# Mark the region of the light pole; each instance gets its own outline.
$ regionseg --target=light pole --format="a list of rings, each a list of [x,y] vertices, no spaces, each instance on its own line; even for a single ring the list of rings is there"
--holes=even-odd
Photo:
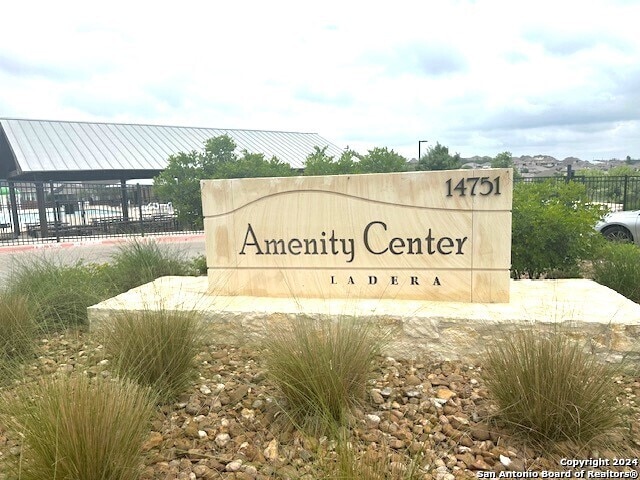
[[[419,140],[418,143],[418,162],[420,161],[421,157],[421,147],[422,143],[428,143],[428,140]]]

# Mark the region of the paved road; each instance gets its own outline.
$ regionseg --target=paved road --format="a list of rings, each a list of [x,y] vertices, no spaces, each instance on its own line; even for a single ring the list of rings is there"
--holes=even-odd
[[[107,262],[123,243],[133,241],[135,238],[102,238],[104,239],[87,240],[77,243],[66,242],[60,243],[4,246],[0,247],[0,286],[5,285],[13,270],[19,267],[21,263],[43,256],[67,264],[74,264],[79,261],[102,263]],[[144,238],[153,238],[163,248],[174,249],[188,257],[194,257],[205,253],[204,234],[190,234],[188,235],[170,235]]]

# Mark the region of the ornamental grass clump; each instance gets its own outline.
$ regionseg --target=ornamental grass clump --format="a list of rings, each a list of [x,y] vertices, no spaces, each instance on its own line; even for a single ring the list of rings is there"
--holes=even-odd
[[[601,251],[598,259],[593,262],[593,277],[595,281],[612,289],[628,298],[636,303],[640,303],[640,248],[633,244],[615,242],[607,244]]]
[[[141,454],[143,442],[147,439],[154,407],[153,397],[149,390],[139,387],[136,383],[93,379],[84,376],[41,379],[40,383],[25,386],[10,396],[6,395],[0,401],[0,422],[22,439],[22,452],[12,466],[16,478],[23,480],[61,480],[72,479],[95,480],[136,480],[141,470]]]
[[[194,312],[186,312],[162,310],[158,311],[145,310],[141,312],[129,312],[118,315],[106,322],[99,330],[107,355],[111,356],[114,370],[118,375],[135,381],[142,385],[151,387],[157,394],[159,401],[168,402],[184,392],[197,373],[196,358],[204,337],[204,328]]]
[[[423,458],[423,451],[408,456],[408,452],[402,453],[390,448],[383,440],[380,444],[371,444],[366,446],[353,439],[343,436],[338,438],[335,450],[337,455],[334,463],[328,463],[327,474],[324,478],[335,480],[416,480],[426,478],[421,465]]]
[[[8,295],[23,295],[31,306],[35,321],[42,329],[57,330],[87,324],[87,307],[98,303],[110,297],[110,289],[108,283],[95,266],[78,263],[74,265],[64,265],[53,258],[37,257],[21,262],[13,272],[9,280]]]
[[[485,366],[485,381],[491,395],[497,403],[499,411],[496,415],[497,419],[532,441],[542,444],[555,444],[566,441],[581,444],[604,438],[618,430],[624,421],[625,413],[623,406],[618,403],[616,385],[613,378],[615,374],[614,367],[602,362],[594,355],[586,353],[580,343],[557,331],[547,335],[535,329],[524,329],[516,332],[511,332],[492,344],[486,355]]]
[[[185,255],[178,250],[166,247],[162,249],[155,241],[141,241],[135,240],[120,247],[117,253],[113,255],[106,273],[117,293],[124,292],[141,285],[151,282],[157,278],[164,276],[184,276],[189,274],[192,268]]]
[[[301,318],[275,328],[266,341],[268,372],[283,396],[285,411],[294,424],[315,434],[327,434],[346,424],[349,410],[362,402],[365,396],[367,382],[371,376],[374,360],[390,333],[388,329],[380,328],[370,321],[351,317],[345,317],[336,321]]]
[[[17,295],[0,294],[0,386],[16,376],[21,366],[33,353],[35,346],[35,338],[38,331],[32,312],[25,297]]]

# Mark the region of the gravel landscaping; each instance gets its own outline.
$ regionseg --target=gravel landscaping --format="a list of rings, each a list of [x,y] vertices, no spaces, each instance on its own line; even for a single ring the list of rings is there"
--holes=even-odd
[[[268,377],[259,348],[238,348],[210,343],[198,354],[199,378],[178,401],[157,409],[145,447],[143,479],[303,479],[336,478],[331,472],[337,456],[335,439],[306,437],[290,426],[278,404],[278,394]],[[545,453],[524,444],[491,422],[489,417],[496,411],[483,384],[481,366],[461,363],[421,361],[402,361],[387,357],[376,359],[375,378],[370,381],[367,401],[355,412],[351,427],[354,461],[384,463],[399,476],[416,461],[420,472],[415,478],[446,480],[457,478],[477,478],[477,471],[568,471],[559,462],[562,454]],[[44,375],[83,374],[107,378],[111,376],[110,363],[101,345],[89,334],[74,329],[63,334],[52,334],[40,339],[35,360],[25,366],[23,381],[28,382]],[[636,369],[628,368],[612,381],[620,384],[622,395],[609,401],[627,404],[631,410],[629,432],[611,440],[611,448],[568,450],[567,458],[588,459],[640,458],[640,378]],[[0,471],[6,458],[20,455],[19,437],[0,429]],[[638,467],[601,467],[600,471],[630,471]]]

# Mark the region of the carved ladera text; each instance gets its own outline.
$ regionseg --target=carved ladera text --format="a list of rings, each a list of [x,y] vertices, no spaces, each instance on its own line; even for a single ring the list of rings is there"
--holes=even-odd
[[[322,231],[317,238],[281,238],[259,239],[252,225],[248,223],[242,247],[239,252],[240,255],[252,254],[257,255],[343,255],[347,264],[355,260],[357,241],[353,238],[341,238],[336,236],[336,230]],[[388,231],[387,224],[381,221],[371,221],[363,228],[362,244],[368,253],[375,255],[464,255],[468,237],[435,236],[430,227],[424,236],[410,237],[401,237],[389,235],[384,236],[384,240],[379,239],[381,235]]]
[[[355,275],[348,275],[341,279],[338,279],[336,275],[330,275],[330,285],[338,285],[343,282],[347,285],[352,285],[361,284],[374,285],[378,284],[379,280],[378,276],[374,275],[357,276]],[[424,284],[423,279],[416,275],[412,275],[402,280],[400,280],[398,275],[391,275],[380,282],[392,286],[398,286],[402,285],[419,286]],[[440,286],[442,285],[439,277],[434,276],[431,284],[434,286]]]

